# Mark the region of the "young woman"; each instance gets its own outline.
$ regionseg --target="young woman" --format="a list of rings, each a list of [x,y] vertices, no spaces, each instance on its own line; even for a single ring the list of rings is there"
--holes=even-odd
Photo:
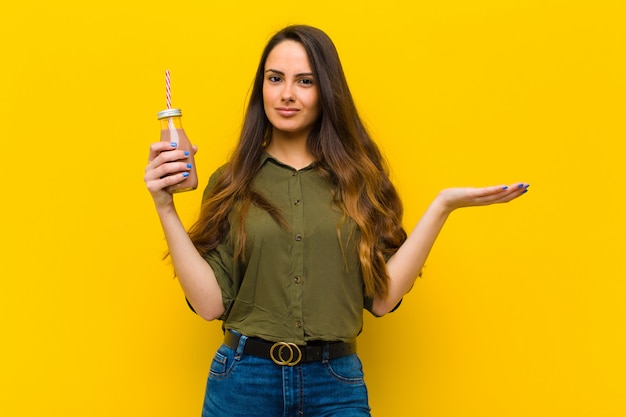
[[[202,416],[249,416],[254,413],[266,416],[370,416],[367,394],[355,341],[362,328],[364,308],[379,317],[393,310],[413,284],[448,216],[457,208],[509,202],[526,192],[528,183],[482,188],[453,188],[440,191],[408,238],[402,226],[402,207],[382,157],[359,118],[334,45],[325,33],[310,26],[290,26],[277,33],[267,44],[258,67],[240,138],[231,160],[212,175],[207,186],[199,219],[187,233],[177,215],[172,196],[164,188],[184,180],[187,170],[184,152],[159,141],[151,145],[145,181],[151,194],[164,231],[174,269],[190,305],[203,319],[222,319],[226,338],[212,361]]]

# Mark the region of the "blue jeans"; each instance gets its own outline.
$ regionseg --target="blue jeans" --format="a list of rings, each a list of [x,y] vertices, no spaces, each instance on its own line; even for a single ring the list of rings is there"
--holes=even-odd
[[[334,359],[325,358],[317,362],[301,363],[295,366],[278,366],[270,359],[242,354],[247,338],[243,335],[236,350],[224,345],[219,348],[212,362],[205,395],[202,417],[296,417],[304,416],[319,417],[370,417],[367,390],[364,382],[361,362],[356,354]]]

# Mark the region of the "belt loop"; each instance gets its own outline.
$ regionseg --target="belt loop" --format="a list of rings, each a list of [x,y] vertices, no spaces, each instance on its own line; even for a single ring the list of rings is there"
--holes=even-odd
[[[329,343],[323,343],[322,346],[322,363],[327,364],[329,361],[329,355],[330,357],[329,350]]]
[[[235,358],[236,360],[240,360],[242,355],[243,355],[246,343],[246,342],[248,338],[247,336],[236,333],[234,333],[239,335],[240,337],[239,341],[238,346],[235,353]]]

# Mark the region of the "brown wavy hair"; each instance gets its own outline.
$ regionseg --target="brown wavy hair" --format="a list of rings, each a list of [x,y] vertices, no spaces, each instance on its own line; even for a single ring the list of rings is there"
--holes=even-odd
[[[370,297],[376,295],[384,297],[388,294],[388,277],[385,262],[406,239],[406,233],[402,226],[402,203],[396,190],[389,178],[388,168],[377,146],[371,138],[359,116],[347,83],[337,51],[331,39],[322,31],[311,26],[297,25],[284,28],[271,38],[263,51],[253,84],[239,140],[229,162],[225,165],[213,187],[206,193],[198,221],[189,229],[189,236],[200,253],[204,255],[215,248],[229,234],[231,222],[238,227],[234,256],[242,258],[245,245],[245,219],[249,206],[253,204],[265,210],[281,225],[288,228],[279,211],[261,195],[252,190],[252,181],[259,169],[265,146],[271,139],[271,125],[264,111],[262,91],[266,59],[276,45],[286,40],[298,41],[305,49],[319,90],[321,113],[308,137],[307,146],[317,162],[316,167],[331,185],[335,203],[342,211],[345,219],[353,220],[359,231],[358,251],[365,292]]]

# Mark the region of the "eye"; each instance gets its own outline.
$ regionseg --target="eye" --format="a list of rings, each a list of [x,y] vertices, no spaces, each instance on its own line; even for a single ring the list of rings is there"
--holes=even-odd
[[[276,83],[281,81],[280,77],[276,75],[271,75],[267,77],[268,81],[272,83]]]
[[[304,79],[299,80],[299,84],[300,83],[306,86],[310,86],[314,85],[314,80],[312,79],[306,78],[302,78]]]

